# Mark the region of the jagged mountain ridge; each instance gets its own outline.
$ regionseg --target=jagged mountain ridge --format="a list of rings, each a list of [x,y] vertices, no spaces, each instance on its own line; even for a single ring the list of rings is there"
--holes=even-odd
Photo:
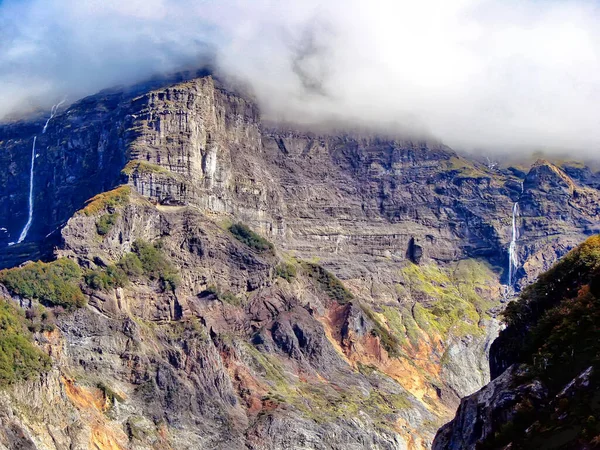
[[[120,445],[152,446],[154,437],[134,438],[129,425],[134,407],[153,437],[164,427],[184,434],[193,448],[234,445],[273,449],[306,441],[306,448],[374,445],[379,448],[427,448],[438,425],[450,416],[459,398],[487,382],[486,351],[495,332],[495,322],[484,311],[498,306],[510,227],[512,202],[522,202],[521,236],[522,280],[533,277],[597,226],[596,191],[584,175],[574,181],[556,166],[540,160],[528,173],[520,199],[520,178],[467,160],[443,145],[350,135],[332,135],[262,128],[258,108],[251,102],[218,86],[208,77],[129,96],[119,91],[87,98],[55,117],[39,143],[41,176],[34,185],[37,209],[31,236],[34,242],[68,221],[57,235],[58,255],[74,259],[83,267],[100,268],[122,259],[136,238],[161,242],[183,276],[175,295],[158,294],[156,285],[143,283],[107,292],[88,291],[90,310],[102,313],[102,318],[87,310],[59,319],[59,336],[41,337],[55,340],[57,352],[84,344],[81,351],[68,350],[47,382],[56,389],[44,393],[59,396],[75,417],[91,413],[69,396],[71,387],[94,394],[94,384],[77,378],[60,379],[71,370],[98,373],[132,396],[115,418],[99,415],[103,439]],[[236,243],[221,225],[228,220],[241,220],[274,242],[280,258],[318,262],[340,277],[356,298],[345,305],[311,287],[310,276],[301,274],[289,287],[274,274],[278,259],[261,258]],[[11,125],[11,134],[2,133],[3,156],[16,165],[4,177],[8,193],[2,196],[3,217],[15,217],[8,232],[13,236],[23,215],[28,179],[15,168],[28,166],[29,140],[37,125]],[[333,413],[302,388],[292,395],[270,377],[263,353],[283,367],[285,385],[298,386],[289,372],[312,383],[326,379],[317,396],[333,392],[332,401],[345,405],[347,415],[336,412],[330,423],[306,413],[298,397],[314,408]],[[124,182],[134,190],[126,207],[102,207],[98,213],[73,215],[86,199]],[[210,338],[175,350],[162,329],[197,318]],[[477,306],[464,306],[470,315],[463,320],[454,309],[444,316],[442,298],[461,301],[466,289],[452,274],[473,274]],[[182,361],[199,352],[197,365],[216,364],[217,393],[205,379],[198,385]],[[194,398],[213,401],[212,411],[172,401],[170,382]],[[0,254],[5,266],[31,258],[30,247],[16,245]],[[144,332],[156,350],[145,373],[129,361],[147,361],[148,349],[127,350],[139,342]],[[176,419],[157,412],[136,389],[148,381],[161,407]],[[233,308],[206,293],[213,284],[220,290],[236,294],[241,305]],[[97,235],[98,220],[115,212],[119,217],[105,235]],[[399,403],[390,405],[376,396],[377,409],[365,404],[372,394],[399,396]],[[93,430],[60,434],[63,442],[85,441]],[[480,261],[461,263],[470,257],[485,258],[498,268],[488,271]],[[399,357],[391,354],[389,338],[398,339]],[[184,445],[173,434],[159,445]],[[104,351],[117,373],[98,361]],[[223,420],[236,424],[234,431],[215,425]],[[361,385],[359,398],[344,389]],[[163,327],[150,332],[139,320]],[[171,381],[162,385],[160,371],[168,372]],[[339,400],[340,383],[349,402]],[[429,328],[428,319],[442,323]],[[303,424],[290,430],[290,422]],[[189,408],[191,416],[179,418]]]

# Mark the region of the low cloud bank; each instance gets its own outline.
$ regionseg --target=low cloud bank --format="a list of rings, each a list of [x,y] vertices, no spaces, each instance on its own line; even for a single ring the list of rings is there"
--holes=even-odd
[[[4,0],[0,7],[0,119],[23,113],[67,97],[70,101],[113,85],[134,83],[154,75],[200,66],[209,61],[223,80],[249,85],[265,113],[271,119],[311,124],[332,121],[431,135],[455,147],[473,151],[572,150],[591,156],[600,150],[600,20],[600,10],[594,1],[438,0],[409,1],[387,0],[309,0],[284,2],[273,0],[88,0]]]

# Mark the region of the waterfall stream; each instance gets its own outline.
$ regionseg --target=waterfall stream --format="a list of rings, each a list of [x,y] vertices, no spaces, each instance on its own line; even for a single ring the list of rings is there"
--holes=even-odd
[[[514,276],[518,267],[518,258],[516,250],[518,236],[517,219],[519,216],[519,207],[518,202],[515,202],[513,206],[512,213],[512,238],[509,247],[509,270],[508,283],[512,288],[514,281]]]
[[[36,154],[35,152],[37,136],[34,136],[31,159],[30,174],[29,192],[28,215],[28,219],[18,239],[17,243],[21,243],[26,237],[31,226],[33,218],[33,192],[34,170],[34,165]]]
[[[36,146],[37,136],[34,136],[31,156],[30,175],[29,188],[28,211],[28,219],[16,243],[18,244],[24,241],[31,227],[33,219],[34,198],[33,195],[34,173],[35,160],[37,156],[36,153]],[[58,109],[65,101],[65,99],[51,108],[50,116],[46,121],[41,134],[45,134],[50,121],[55,115]],[[11,242],[7,245],[11,246],[15,244],[15,242]]]
[[[517,241],[519,237],[519,229],[517,225],[517,221],[520,213],[519,208],[519,199],[513,204],[512,213],[512,235],[508,250],[509,256],[508,288],[512,290],[515,280],[515,276],[519,266],[519,261],[517,251]],[[523,193],[524,187],[522,183],[521,188],[521,196]]]

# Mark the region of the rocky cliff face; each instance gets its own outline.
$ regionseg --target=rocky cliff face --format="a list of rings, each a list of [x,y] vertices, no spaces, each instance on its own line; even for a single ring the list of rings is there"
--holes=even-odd
[[[317,134],[262,125],[256,105],[206,77],[161,87],[102,93],[79,102],[53,117],[46,134],[38,136],[39,156],[35,161],[33,226],[26,243],[1,248],[0,263],[4,268],[49,253],[74,260],[85,270],[106,270],[133,250],[135,240],[158,243],[182,277],[177,289],[165,291],[158,281],[137,279],[123,287],[85,288],[89,307],[57,317],[57,331],[36,336],[53,355],[56,367],[41,379],[39,410],[48,416],[49,428],[22,412],[27,400],[17,386],[6,395],[5,442],[15,442],[14,433],[35,448],[84,448],[92,442],[103,448],[428,448],[437,427],[451,417],[460,397],[473,393],[489,380],[486,354],[499,326],[494,316],[502,299],[513,203],[519,201],[519,283],[524,285],[598,226],[597,178],[590,172],[539,161],[523,179],[464,158],[443,145],[350,134]],[[0,174],[0,217],[7,225],[0,246],[14,240],[26,220],[31,140],[43,125],[43,119],[0,127],[1,155],[7,169]],[[274,252],[261,253],[235,239],[227,226],[240,220],[274,243]],[[122,184],[127,201],[114,201],[115,193],[101,194]],[[64,404],[65,415],[53,415],[47,404]],[[97,386],[102,379],[121,400]],[[86,199],[102,194],[78,214]],[[56,240],[40,246],[49,232]]]
[[[513,202],[520,199],[519,241],[520,275],[527,283],[598,226],[597,183],[589,170],[570,168],[573,179],[557,166],[539,160],[523,181],[508,171],[497,171],[461,157],[442,145],[423,142],[398,141],[374,136],[329,135],[265,128],[253,103],[217,86],[210,76],[146,92],[144,87],[92,96],[53,117],[46,134],[38,136],[37,175],[34,180],[34,221],[29,241],[37,241],[63,223],[92,196],[122,183],[121,171],[129,160],[124,176],[141,193],[164,203],[189,204],[210,212],[233,214],[291,250],[310,251],[311,256],[357,253],[405,260],[411,238],[416,239],[426,257],[443,262],[469,257],[485,257],[503,268],[506,264]],[[7,170],[2,173],[1,217],[14,218],[6,223],[5,243],[16,238],[26,221],[31,141],[44,124],[42,120],[1,127],[2,154]]]

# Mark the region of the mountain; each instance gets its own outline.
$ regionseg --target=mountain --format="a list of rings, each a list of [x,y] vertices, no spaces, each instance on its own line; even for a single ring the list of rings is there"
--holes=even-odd
[[[48,122],[48,115],[0,126],[0,256],[0,286],[15,347],[3,357],[0,441],[7,448],[314,448],[429,448],[437,429],[452,417],[461,399],[489,382],[487,354],[500,325],[495,317],[509,298],[598,228],[599,175],[583,164],[540,160],[527,170],[490,168],[439,143],[348,132],[314,132],[288,126],[264,124],[254,102],[207,76],[178,82],[145,84],[102,92],[59,110]],[[507,290],[509,245],[514,239],[515,277]],[[27,237],[18,243],[31,214]]]
[[[598,378],[600,348],[598,330],[600,318],[600,235],[595,235],[569,253],[532,285],[525,289],[518,301],[510,303],[505,312],[507,326],[492,346],[490,358],[494,379],[482,389],[462,401],[455,419],[441,429],[433,445],[433,449],[528,449],[533,448],[556,449],[595,449],[600,442],[600,427],[596,419],[599,413],[600,384]]]

